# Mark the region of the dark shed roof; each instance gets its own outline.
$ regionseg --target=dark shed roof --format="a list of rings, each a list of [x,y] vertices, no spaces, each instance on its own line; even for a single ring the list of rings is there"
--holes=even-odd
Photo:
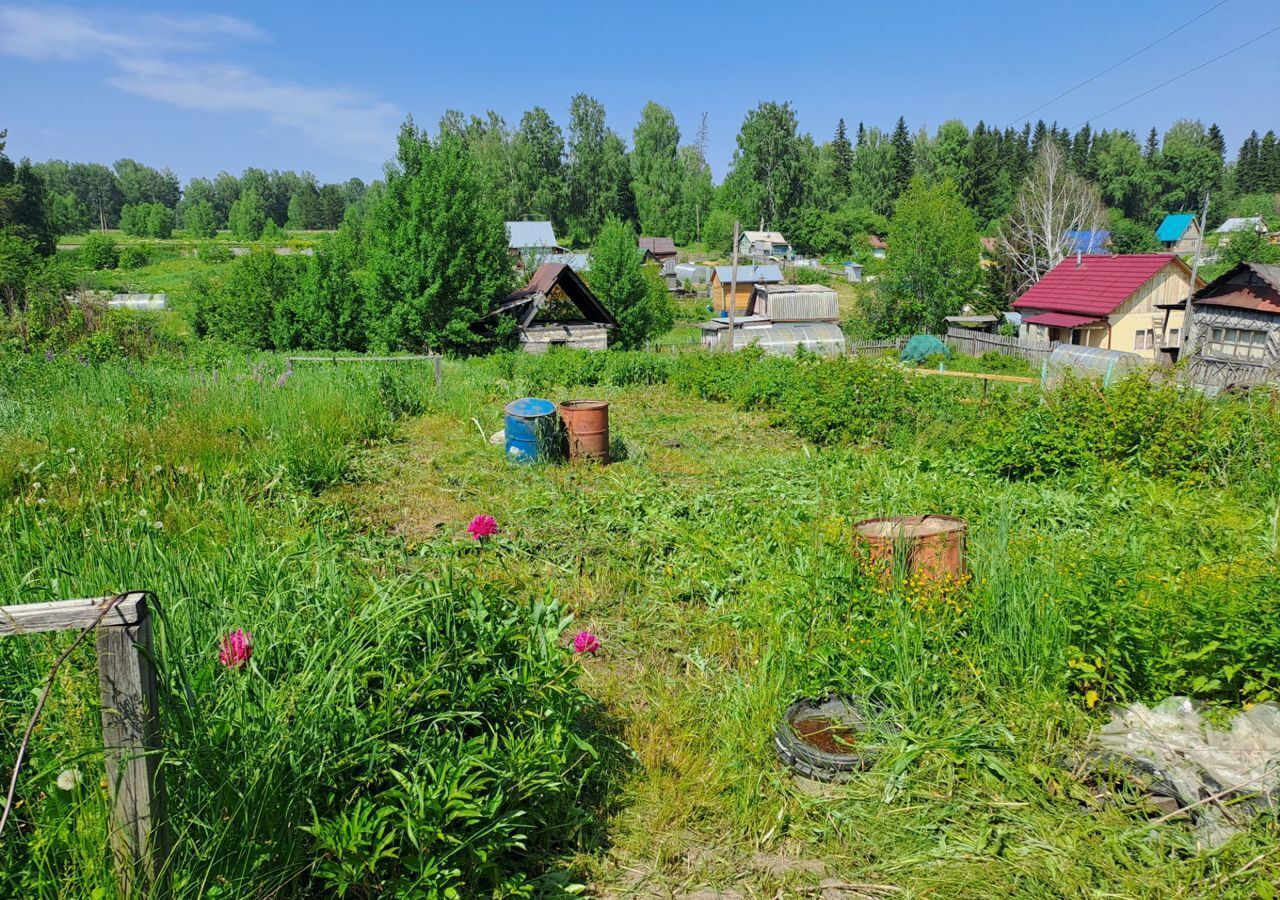
[[[580,277],[565,263],[543,263],[534,273],[525,287],[509,294],[488,315],[507,312],[515,314],[522,328],[532,322],[538,310],[558,286],[578,309],[586,320],[612,326],[617,326],[617,320],[604,306]]]
[[[677,252],[674,241],[671,237],[640,237],[638,242],[641,249],[650,251],[656,257],[674,256]]]
[[[1272,265],[1244,262],[1227,271],[1197,293],[1194,299],[1195,304],[1250,310],[1276,314],[1280,314],[1280,265]]]

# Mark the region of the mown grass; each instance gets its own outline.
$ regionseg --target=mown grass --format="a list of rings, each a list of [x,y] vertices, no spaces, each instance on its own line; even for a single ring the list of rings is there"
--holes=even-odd
[[[904,375],[894,365],[635,354],[558,355],[449,363],[439,395],[409,377],[300,371],[277,389],[278,361],[218,363],[218,369],[69,367],[44,377],[38,361],[4,379],[0,476],[13,554],[0,579],[13,599],[43,599],[146,585],[159,593],[180,846],[171,869],[181,894],[217,896],[313,895],[351,884],[353,895],[417,895],[452,878],[379,855],[381,822],[426,869],[458,867],[464,896],[551,895],[583,882],[594,895],[671,896],[706,888],[750,896],[795,896],[827,879],[901,888],[904,896],[1255,896],[1278,878],[1274,817],[1216,850],[1199,849],[1184,822],[1153,825],[1136,797],[1097,803],[1070,765],[1105,716],[1106,701],[1192,693],[1231,709],[1275,690],[1280,653],[1274,456],[1276,416],[1264,400],[1197,401],[1127,387],[1099,398],[1075,384],[1044,402],[1037,390]],[[85,896],[109,885],[100,790],[68,798],[50,784],[68,764],[98,772],[91,658],[85,656],[59,685],[25,783],[22,842],[5,845],[8,885],[35,895]],[[831,689],[869,697],[887,718],[880,762],[850,784],[813,791],[773,760],[770,733],[790,700]],[[513,466],[490,440],[507,400],[526,395],[608,398],[619,461],[609,467]],[[853,523],[864,517],[923,512],[958,514],[969,521],[972,580],[955,588],[875,578],[853,550]],[[44,667],[62,639],[0,640],[5,755]],[[422,791],[460,778],[476,819],[449,818],[398,785],[397,771]],[[242,674],[218,670],[216,639],[232,626],[255,632],[255,668]],[[603,652],[574,666],[554,644],[568,614],[601,637]],[[500,538],[480,548],[460,535],[475,513],[496,515]],[[471,769],[424,770],[468,758],[482,761],[496,782],[466,786]],[[470,822],[498,829],[490,866],[451,847],[489,849]],[[402,835],[422,823],[443,841],[415,849]],[[1076,421],[1088,440],[1072,444],[1055,428]],[[1013,470],[1031,447],[1039,468]],[[1203,441],[1176,442],[1190,421]]]

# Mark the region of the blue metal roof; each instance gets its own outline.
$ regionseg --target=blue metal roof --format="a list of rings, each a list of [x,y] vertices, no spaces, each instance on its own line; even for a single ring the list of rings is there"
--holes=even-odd
[[[776,265],[757,265],[747,266],[739,265],[737,271],[737,282],[742,284],[755,283],[781,283],[783,279],[780,268]],[[714,266],[716,276],[721,282],[729,283],[733,275],[733,266]]]
[[[1110,230],[1068,230],[1066,236],[1069,248],[1068,253],[1096,254],[1106,252],[1106,245],[1110,242],[1111,234]]]
[[[1195,213],[1168,214],[1156,230],[1156,236],[1159,241],[1172,243],[1181,239],[1185,231],[1195,219]]]

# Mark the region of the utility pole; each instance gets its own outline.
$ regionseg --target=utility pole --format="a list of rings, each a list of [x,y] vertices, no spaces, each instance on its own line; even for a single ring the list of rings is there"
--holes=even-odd
[[[735,220],[732,254],[731,283],[728,311],[729,333],[728,348],[731,353],[735,350],[736,297],[738,258],[738,252],[740,237],[740,221]]]
[[[1188,288],[1184,311],[1184,318],[1179,333],[1178,345],[1179,349],[1179,362],[1183,357],[1182,348],[1190,348],[1189,333],[1192,321],[1192,315],[1193,299],[1200,261],[1210,196],[1207,191],[1204,198],[1197,239],[1196,250],[1192,266],[1190,283]]]

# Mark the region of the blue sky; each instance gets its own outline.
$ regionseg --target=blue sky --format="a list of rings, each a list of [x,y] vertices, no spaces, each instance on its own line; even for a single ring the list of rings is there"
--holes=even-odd
[[[493,108],[514,125],[524,110],[542,104],[564,126],[571,95],[582,90],[604,101],[612,127],[628,139],[642,105],[651,98],[672,108],[686,138],[708,113],[710,160],[719,180],[727,167],[744,113],[761,100],[792,101],[804,129],[825,140],[840,119],[888,128],[903,114],[913,130],[952,118],[1005,125],[1208,9],[1208,13],[1180,33],[1034,114],[1070,126],[1165,128],[1180,116],[1219,122],[1232,154],[1250,129],[1280,128],[1280,68],[1274,55],[1280,32],[1099,119],[1105,110],[1280,24],[1280,6],[1265,0],[1119,0],[1068,4],[1023,2],[735,3],[510,3],[236,2],[43,5],[0,1],[0,128],[9,128],[9,155],[106,162],[127,156],[192,177],[251,166],[312,171],[323,180],[377,177],[405,115],[431,126],[448,107],[478,113]]]

